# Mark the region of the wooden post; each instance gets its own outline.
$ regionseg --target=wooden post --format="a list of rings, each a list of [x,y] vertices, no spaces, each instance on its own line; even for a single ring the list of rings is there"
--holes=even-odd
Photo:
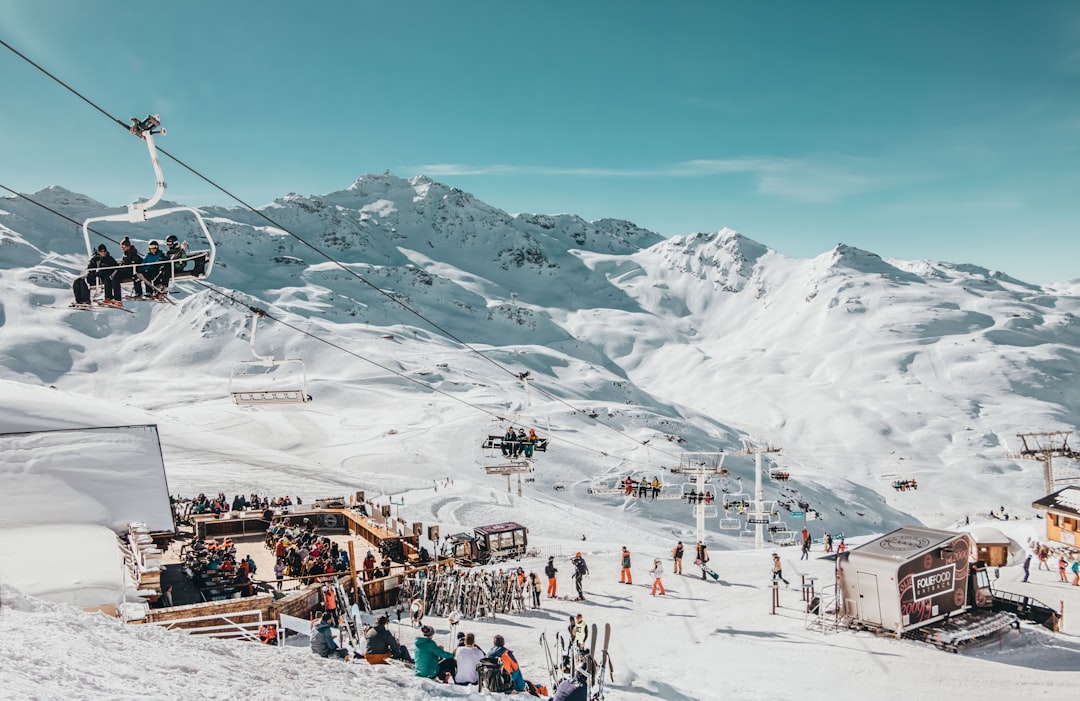
[[[778,583],[774,579],[771,584],[772,588],[772,606],[771,615],[776,615],[776,610],[779,606],[779,590]]]

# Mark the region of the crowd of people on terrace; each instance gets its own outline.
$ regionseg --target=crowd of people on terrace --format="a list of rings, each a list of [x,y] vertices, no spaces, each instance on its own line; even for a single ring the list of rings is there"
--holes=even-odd
[[[350,572],[348,550],[339,547],[338,543],[325,536],[319,536],[314,521],[305,517],[298,523],[293,523],[291,517],[281,516],[273,519],[267,532],[266,547],[274,552],[275,562],[274,571],[277,589],[281,589],[283,577],[318,578],[327,574]]]

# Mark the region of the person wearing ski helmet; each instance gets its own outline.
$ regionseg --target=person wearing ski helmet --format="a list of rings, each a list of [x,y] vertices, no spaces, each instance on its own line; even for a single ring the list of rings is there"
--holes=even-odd
[[[169,235],[166,240],[167,249],[165,253],[165,258],[173,261],[173,273],[178,274],[184,271],[187,254],[186,252],[187,244],[180,244],[175,235]]]

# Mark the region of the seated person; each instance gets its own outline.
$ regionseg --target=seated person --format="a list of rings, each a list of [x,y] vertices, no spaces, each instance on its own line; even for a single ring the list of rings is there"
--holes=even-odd
[[[364,636],[366,641],[365,650],[365,655],[388,655],[394,659],[402,660],[411,663],[412,659],[406,647],[400,644],[390,631],[386,627],[390,620],[388,615],[382,615],[377,618],[375,625],[368,629]]]
[[[421,636],[417,637],[415,643],[414,657],[415,661],[414,670],[417,676],[447,681],[452,678],[456,668],[454,654],[443,649],[432,639],[435,632],[431,626],[425,625],[421,628]]]
[[[143,283],[137,272],[144,260],[127,236],[120,244],[123,254],[120,264],[124,266],[117,271],[117,275],[119,283],[131,282],[133,286],[133,296],[138,299],[143,297]]]
[[[171,278],[172,265],[165,263],[166,259],[164,252],[160,250],[157,241],[151,241],[148,246],[148,253],[143,259],[142,273],[154,288],[146,292],[152,296],[156,294],[167,292]]]
[[[578,670],[573,677],[565,679],[560,682],[556,690],[552,701],[588,701],[588,673],[584,670]]]
[[[315,625],[312,632],[310,645],[312,652],[326,658],[333,657],[344,659],[348,658],[348,651],[338,646],[333,636],[332,621],[332,616],[328,612],[323,614],[321,618]]]
[[[486,655],[487,658],[501,661],[504,669],[510,676],[514,686],[517,691],[524,691],[526,688],[525,680],[513,652],[506,647],[503,635],[495,635],[493,641],[494,646]]]
[[[455,683],[461,685],[473,684],[478,683],[477,662],[485,657],[485,652],[475,645],[475,637],[473,633],[466,633],[462,644],[455,650],[455,657],[457,664],[457,670],[454,676]]]

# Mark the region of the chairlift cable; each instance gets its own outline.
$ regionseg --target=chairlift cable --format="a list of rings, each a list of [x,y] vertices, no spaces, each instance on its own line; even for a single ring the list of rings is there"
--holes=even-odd
[[[209,292],[247,310],[254,315],[271,320],[301,334],[375,366],[384,371],[488,415],[494,419],[502,421],[507,420],[501,414],[465,400],[381,364],[348,348],[305,330],[274,315],[263,308],[250,305],[242,300],[201,280],[194,279],[187,281],[204,287]],[[26,195],[19,193],[0,183],[0,188],[78,226],[80,222]],[[608,454],[593,447],[565,439],[559,439],[565,443],[605,458]],[[625,459],[626,462],[638,462],[631,459]]]
[[[428,324],[433,328],[516,379],[520,374],[500,363],[394,296],[386,292],[344,264],[280,224],[233,193],[164,149],[158,147],[158,151],[212,187],[223,193],[275,227],[284,232],[346,273]],[[82,100],[113,122],[130,132],[131,127],[73,88],[0,38],[0,44]],[[645,445],[642,441],[599,419],[589,416],[596,423],[639,445]],[[549,399],[577,412],[578,408],[542,387],[535,387],[539,392]],[[678,456],[667,454],[674,459]],[[5,187],[10,192],[15,192]]]

